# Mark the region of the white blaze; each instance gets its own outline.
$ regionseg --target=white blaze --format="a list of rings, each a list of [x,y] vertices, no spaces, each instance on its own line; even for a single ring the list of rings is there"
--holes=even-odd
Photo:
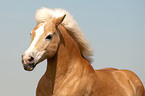
[[[44,24],[38,28],[35,32],[36,35],[35,35],[34,39],[31,44],[27,50],[27,52],[30,52],[35,49],[35,46],[39,38],[44,32],[44,28],[45,24]]]

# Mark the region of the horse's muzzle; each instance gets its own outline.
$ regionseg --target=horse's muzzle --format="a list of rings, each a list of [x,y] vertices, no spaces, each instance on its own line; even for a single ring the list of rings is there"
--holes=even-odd
[[[22,62],[23,66],[26,71],[31,71],[35,68],[36,64],[34,58],[35,57],[30,56],[22,55]]]

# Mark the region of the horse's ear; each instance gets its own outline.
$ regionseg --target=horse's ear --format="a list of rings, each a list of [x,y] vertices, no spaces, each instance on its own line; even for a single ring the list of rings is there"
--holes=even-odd
[[[56,26],[57,26],[62,23],[65,17],[66,17],[66,13],[65,15],[56,19],[55,22]]]

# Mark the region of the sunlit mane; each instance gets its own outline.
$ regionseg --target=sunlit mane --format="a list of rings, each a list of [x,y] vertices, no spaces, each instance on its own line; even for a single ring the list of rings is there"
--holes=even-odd
[[[92,57],[91,59],[92,54],[92,50],[89,45],[89,43],[86,39],[84,35],[81,31],[77,23],[74,19],[72,15],[70,13],[63,9],[50,9],[43,7],[42,8],[37,10],[36,13],[35,18],[38,23],[43,22],[44,22],[49,19],[55,19],[64,15],[65,13],[66,15],[66,16],[63,22],[62,23],[65,28],[71,32],[70,34],[73,34],[74,38],[75,36],[75,40],[79,45],[79,47],[84,57],[85,58],[90,62],[92,62]]]

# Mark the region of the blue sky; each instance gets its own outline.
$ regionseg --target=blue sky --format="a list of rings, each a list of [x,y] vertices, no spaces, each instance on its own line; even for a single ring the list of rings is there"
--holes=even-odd
[[[127,69],[131,70],[137,74],[145,85],[145,76],[144,72],[145,64],[145,7],[145,0],[91,0],[93,1],[87,0],[53,0],[2,0],[0,3],[0,24],[1,28],[0,43],[1,44],[0,49],[0,66],[1,64],[0,71],[0,96],[35,96],[35,92],[38,81],[45,71],[46,65],[46,61],[42,62],[36,67],[34,71],[30,72],[24,71],[21,61],[21,56],[28,47],[30,42],[30,32],[36,24],[34,17],[36,9],[43,7],[54,8],[63,8],[69,11],[74,17],[77,21],[80,27],[84,33],[87,39],[89,40],[94,51],[94,61],[92,65],[95,69],[98,69],[108,67],[112,67],[122,69]]]

